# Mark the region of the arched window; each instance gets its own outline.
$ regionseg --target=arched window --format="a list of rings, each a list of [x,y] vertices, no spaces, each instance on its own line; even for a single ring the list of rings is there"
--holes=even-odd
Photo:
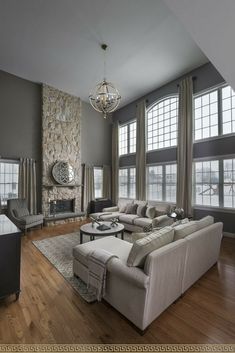
[[[177,136],[178,114],[178,96],[172,96],[163,99],[159,101],[150,108],[147,112],[147,151],[172,147],[177,145]]]

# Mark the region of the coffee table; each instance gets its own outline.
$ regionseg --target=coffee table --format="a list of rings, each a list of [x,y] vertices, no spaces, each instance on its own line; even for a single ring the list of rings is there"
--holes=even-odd
[[[95,223],[94,224],[90,223],[86,224],[81,226],[80,231],[80,244],[84,243],[83,242],[83,235],[87,235],[91,237],[90,238],[91,241],[95,239],[95,237],[100,236],[106,236],[115,235],[116,238],[119,235],[117,234],[121,234],[121,238],[123,241],[124,233],[124,225],[120,223],[119,223],[115,226],[111,226],[111,222],[103,222],[102,220],[101,224],[105,224],[105,225],[110,227],[110,229],[102,231],[98,230],[97,228],[99,225]]]

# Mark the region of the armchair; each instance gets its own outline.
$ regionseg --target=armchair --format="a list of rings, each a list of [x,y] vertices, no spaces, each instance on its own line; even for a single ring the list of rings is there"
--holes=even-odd
[[[28,210],[27,203],[25,199],[10,199],[8,200],[7,201],[7,214],[9,219],[20,229],[26,233],[27,229],[31,228],[38,225],[43,226],[43,215],[41,214],[35,215],[31,215]]]

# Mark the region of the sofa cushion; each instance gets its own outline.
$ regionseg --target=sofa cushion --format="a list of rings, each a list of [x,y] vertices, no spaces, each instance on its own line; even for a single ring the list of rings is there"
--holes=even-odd
[[[148,226],[152,224],[152,219],[144,217],[139,217],[134,219],[134,224],[138,226],[143,227]]]
[[[161,229],[156,232],[154,232],[149,235],[134,242],[127,260],[127,265],[130,266],[137,266],[142,267],[144,264],[146,258],[149,253],[165,245],[172,242],[174,237],[174,230],[170,227],[166,227]]]
[[[136,212],[138,205],[136,204],[127,204],[126,210],[125,213],[128,214],[136,214]]]
[[[196,221],[192,221],[187,223],[178,225],[179,226],[174,227],[174,241],[179,239],[183,239],[184,238],[190,234],[197,231],[198,230],[197,226],[197,222]]]
[[[145,217],[146,213],[147,206],[145,205],[147,204],[139,204],[137,208],[136,214],[140,217]]]
[[[118,201],[119,212],[125,212],[127,204],[129,203],[133,203],[133,200],[128,199],[124,199],[120,198]]]
[[[156,212],[155,207],[148,206],[146,210],[146,217],[147,217],[151,219],[155,218]]]
[[[29,212],[27,208],[23,207],[22,208],[14,209],[13,210],[13,215],[14,213],[15,217],[20,218],[26,216],[30,215],[29,214]]]
[[[124,213],[126,212],[127,207],[128,206],[123,204],[121,207],[120,205],[119,212]]]
[[[100,216],[100,219],[104,221],[109,221],[114,218],[119,218],[120,214],[120,212],[113,212],[110,214],[104,214]]]
[[[197,230],[199,230],[208,226],[214,223],[214,217],[213,217],[209,215],[197,221]]]
[[[81,262],[84,266],[88,267],[88,256],[90,252],[96,249],[103,249],[119,257],[120,260],[124,263],[126,263],[128,256],[132,246],[132,244],[128,242],[124,241],[112,236],[107,236],[102,238],[82,244],[80,244],[73,248],[73,254],[74,258]]]
[[[122,222],[129,224],[134,224],[134,221],[137,217],[138,219],[138,216],[133,214],[120,214],[119,219]]]
[[[148,201],[148,205],[149,207],[154,206],[156,210],[156,217],[159,217],[157,216],[168,214],[170,211],[171,205],[166,203],[161,203],[154,201]]]

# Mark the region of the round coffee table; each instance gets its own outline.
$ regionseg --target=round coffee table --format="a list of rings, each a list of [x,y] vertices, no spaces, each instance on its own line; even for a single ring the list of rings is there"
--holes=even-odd
[[[91,223],[86,224],[81,226],[80,231],[80,244],[84,243],[83,242],[83,235],[89,235],[91,241],[95,239],[96,236],[106,236],[115,235],[116,238],[119,235],[117,234],[121,234],[121,238],[123,241],[124,233],[124,228],[123,224],[118,223],[116,226],[111,226],[111,222],[103,222],[102,220],[101,224],[105,224],[106,226],[110,227],[110,229],[102,231],[97,229],[98,226],[100,226],[96,223],[93,224]]]

